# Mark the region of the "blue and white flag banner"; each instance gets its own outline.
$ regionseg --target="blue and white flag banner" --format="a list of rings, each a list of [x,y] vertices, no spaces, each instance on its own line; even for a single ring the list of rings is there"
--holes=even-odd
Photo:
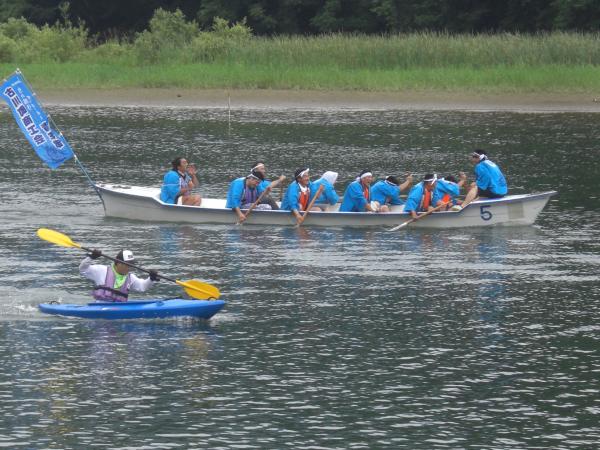
[[[74,156],[73,152],[65,138],[57,131],[53,130],[48,117],[31,91],[20,72],[16,72],[3,83],[0,88],[0,94],[10,107],[17,123],[28,140],[38,155],[50,168],[55,169]]]

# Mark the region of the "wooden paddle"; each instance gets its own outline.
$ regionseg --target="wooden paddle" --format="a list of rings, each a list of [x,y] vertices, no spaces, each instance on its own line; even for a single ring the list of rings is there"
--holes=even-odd
[[[274,181],[260,194],[255,202],[251,204],[246,213],[245,212],[245,217],[247,218],[254,208],[259,204],[262,199],[267,193],[271,192],[273,188],[286,179],[286,177],[282,175],[278,179]],[[238,221],[237,225],[241,225],[243,222]]]
[[[218,288],[210,284],[197,280],[190,280],[184,281],[173,279],[160,275],[161,279],[173,282],[183,287],[186,293],[191,297],[198,299],[217,299],[221,296]],[[38,237],[59,246],[74,248],[78,248],[87,252],[91,252],[92,250],[84,247],[79,244],[74,242],[66,235],[57,231],[45,228],[39,228],[37,232]],[[103,254],[102,256],[112,261],[122,263],[146,273],[150,273],[150,271],[130,263],[113,258]]]
[[[421,219],[441,209],[449,204],[451,202],[446,202],[422,214],[415,218],[413,218],[402,223],[390,229],[387,230],[389,231],[396,231],[407,226],[412,223]]]
[[[314,204],[322,192],[325,186],[321,184],[317,190],[315,195],[309,204],[304,212],[304,214],[301,214],[301,219],[298,219],[298,224],[297,222],[296,227],[298,227],[303,223]]]

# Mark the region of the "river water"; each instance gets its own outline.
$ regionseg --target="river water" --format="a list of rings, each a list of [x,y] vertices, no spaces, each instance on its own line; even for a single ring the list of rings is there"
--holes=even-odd
[[[559,190],[532,227],[445,230],[303,229],[145,223],[105,218],[100,201],[72,161],[52,172],[39,161],[5,109],[0,114],[0,448],[118,448],[122,449],[219,448],[275,449],[594,448],[600,440],[600,265],[598,231],[600,224],[600,115],[579,113],[541,114],[474,112],[244,110],[240,111],[206,110],[50,107],[50,112],[96,181],[157,186],[172,157],[182,154],[199,165],[202,196],[224,197],[231,178],[246,174],[255,160],[265,159],[271,179],[307,163],[315,175],[327,170],[339,171],[338,192],[365,167],[377,176],[471,171],[467,157],[472,148],[484,147],[506,173],[512,193]],[[93,321],[43,316],[36,305],[51,299],[84,304],[91,287],[76,271],[83,253],[38,240],[34,232],[41,226],[67,233],[74,241],[115,255],[121,247],[133,249],[141,265],[181,279],[200,279],[219,286],[227,307],[211,320]],[[180,288],[162,281],[151,293],[161,298],[181,295]]]

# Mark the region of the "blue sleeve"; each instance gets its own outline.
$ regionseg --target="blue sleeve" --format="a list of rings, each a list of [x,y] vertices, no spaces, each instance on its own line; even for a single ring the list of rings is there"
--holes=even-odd
[[[271,183],[271,181],[269,180],[264,180],[258,185],[257,190],[260,193],[266,189]]]
[[[281,209],[293,211],[294,210],[299,210],[298,202],[299,198],[299,190],[297,182],[292,182],[288,187],[286,191],[281,205]]]
[[[484,164],[480,162],[475,166],[476,182],[477,186],[482,189],[489,189],[491,186],[491,182],[492,182],[489,171]]]
[[[325,186],[323,190],[316,202],[316,204],[321,204],[328,203],[332,205],[337,204],[339,197],[334,188],[330,183],[324,180],[320,180],[311,184],[311,195],[310,202],[321,185]]]
[[[164,175],[163,184],[161,188],[161,200],[166,203],[174,204],[176,196],[180,191],[179,176],[176,172],[171,170]]]
[[[423,189],[421,185],[417,183],[411,190],[408,195],[408,197],[404,207],[404,212],[418,211],[421,201],[423,193]]]
[[[388,186],[390,187],[388,195],[390,199],[390,204],[393,205],[400,205],[404,204],[404,202],[400,197],[400,193],[401,191],[399,186]]]
[[[360,183],[355,181],[349,184],[346,189],[342,203],[339,210],[341,212],[363,212],[366,210],[366,206],[367,202],[364,196],[361,185]]]
[[[244,179],[237,179],[231,182],[227,197],[226,208],[241,208],[241,200],[243,192],[244,183]]]
[[[438,201],[442,200],[444,194],[449,194],[453,199],[460,194],[460,189],[458,185],[454,183],[442,180],[439,180],[436,184],[432,198],[432,203],[435,207]]]

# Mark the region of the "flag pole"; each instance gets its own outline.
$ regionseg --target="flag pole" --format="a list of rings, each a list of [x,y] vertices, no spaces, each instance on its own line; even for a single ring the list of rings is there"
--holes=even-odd
[[[104,206],[104,203],[102,197],[97,187],[95,182],[92,178],[88,171],[78,158],[69,143],[69,146],[73,154],[73,158],[75,162],[78,166],[86,178],[88,183],[94,190],[101,200]],[[46,110],[45,112],[46,116],[51,123],[53,127],[66,142],[68,142],[66,138],[55,122],[50,114]],[[31,92],[33,96],[37,98],[37,94],[22,72],[17,68],[15,72],[16,74],[20,75],[24,82],[27,86]]]

